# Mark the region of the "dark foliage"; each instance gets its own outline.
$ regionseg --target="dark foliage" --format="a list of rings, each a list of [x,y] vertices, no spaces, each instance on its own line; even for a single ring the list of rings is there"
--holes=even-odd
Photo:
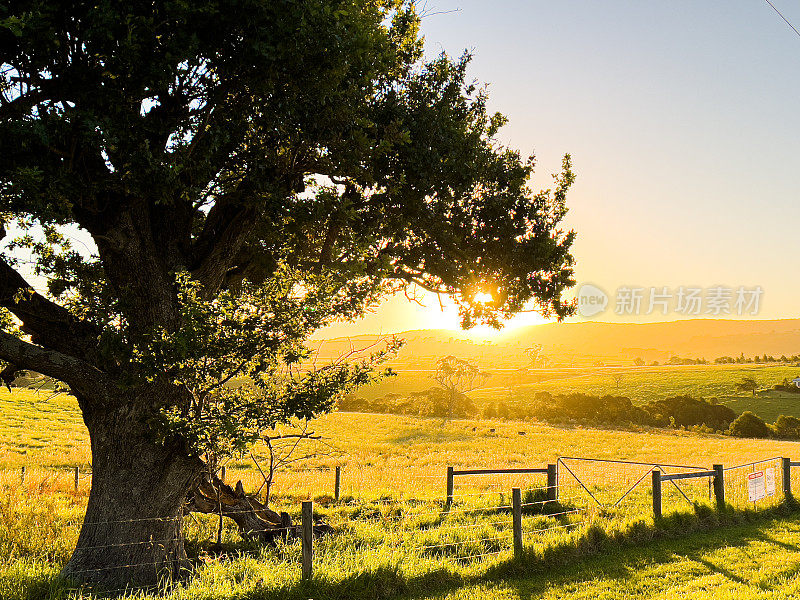
[[[655,425],[662,426],[670,425],[688,427],[704,425],[715,430],[725,430],[736,417],[737,413],[728,407],[700,399],[696,399],[688,396],[678,396],[648,403],[644,408],[652,417]]]
[[[771,437],[771,431],[769,427],[760,417],[749,411],[745,411],[732,422],[728,431],[729,435],[746,438],[766,438]]]

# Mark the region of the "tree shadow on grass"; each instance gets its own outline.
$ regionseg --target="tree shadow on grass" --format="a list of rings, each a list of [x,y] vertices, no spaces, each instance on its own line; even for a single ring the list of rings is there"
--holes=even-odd
[[[761,579],[758,573],[749,578],[728,567],[708,559],[708,553],[733,547],[745,548],[752,542],[763,542],[793,551],[794,545],[783,543],[764,533],[763,529],[773,526],[774,522],[765,519],[758,523],[732,524],[711,530],[698,530],[682,537],[671,532],[664,532],[666,537],[645,545],[608,547],[598,549],[596,554],[572,561],[559,568],[548,570],[539,567],[524,571],[522,566],[507,565],[498,567],[500,572],[511,572],[507,577],[496,577],[497,573],[489,574],[478,583],[489,584],[502,582],[503,587],[512,589],[515,597],[522,599],[538,598],[551,588],[575,589],[584,583],[602,581],[601,587],[617,589],[634,598],[636,589],[640,582],[643,565],[677,563],[685,559],[696,563],[709,574],[719,574],[737,585],[772,590],[787,578],[800,572],[800,565],[791,565],[765,580]],[[674,581],[664,577],[664,586],[675,587]],[[795,522],[800,521],[800,514],[789,518]],[[648,587],[647,596],[653,595],[654,591]]]
[[[509,559],[491,566],[479,575],[461,575],[444,567],[408,578],[394,568],[383,567],[336,581],[313,580],[269,589],[255,589],[241,596],[242,600],[304,600],[308,598],[381,600],[410,599],[444,595],[465,586],[499,583],[516,590],[520,598],[536,597],[552,586],[575,584],[598,578],[623,584],[633,580],[642,562],[668,563],[681,556],[695,561],[710,571],[720,573],[736,583],[759,586],[759,582],[749,581],[730,570],[709,561],[703,556],[710,551],[759,540],[788,546],[771,538],[762,531],[774,524],[765,514],[754,523],[752,515],[744,516],[731,512],[720,515],[671,515],[661,520],[658,526],[636,523],[626,530],[609,533],[597,526],[592,526],[576,539],[550,547],[541,552],[528,551],[519,559]],[[800,520],[800,515],[793,515],[792,520]],[[785,516],[780,512],[771,516]]]
[[[623,586],[631,585],[642,563],[667,563],[683,558],[695,561],[709,571],[719,573],[738,584],[760,586],[765,582],[749,581],[732,571],[711,562],[705,557],[709,551],[760,541],[791,551],[799,548],[770,537],[764,530],[773,526],[776,516],[795,522],[800,521],[800,514],[790,514],[784,507],[756,514],[727,511],[719,513],[699,508],[695,513],[677,513],[666,516],[654,525],[643,520],[632,523],[628,528],[610,532],[597,525],[590,526],[578,536],[539,550],[528,550],[518,559],[511,558],[488,567],[480,574],[461,574],[445,566],[410,576],[391,566],[383,566],[335,580],[318,577],[307,581],[288,581],[282,585],[253,588],[236,594],[237,600],[306,600],[310,598],[330,600],[409,600],[445,595],[465,586],[502,585],[516,591],[519,598],[534,598],[553,586],[572,586],[598,578]],[[214,597],[214,589],[207,589],[197,597]]]

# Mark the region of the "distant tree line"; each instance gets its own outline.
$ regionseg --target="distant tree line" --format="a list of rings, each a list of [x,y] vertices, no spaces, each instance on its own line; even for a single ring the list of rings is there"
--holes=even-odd
[[[537,392],[532,399],[507,402],[488,403],[484,408],[482,414],[485,418],[532,419],[554,424],[577,423],[592,425],[642,425],[656,427],[704,427],[710,431],[723,431],[737,418],[737,413],[728,407],[711,401],[684,396],[677,396],[637,406],[628,397],[608,395],[601,396],[579,393],[553,395],[547,392]]]
[[[714,359],[714,364],[777,364],[800,363],[800,355],[796,355],[788,356],[784,354],[779,357],[765,354],[746,358],[743,352],[739,357],[724,356]],[[695,358],[672,356],[668,360],[664,361],[663,365],[707,365],[711,362],[704,358]],[[646,362],[643,358],[638,357],[633,360],[635,366],[645,366]],[[652,366],[660,366],[659,361],[654,361],[649,364]]]
[[[673,356],[663,363],[665,365],[706,365],[710,364],[709,361],[704,358],[688,358]],[[633,360],[635,366],[645,366],[646,362],[642,357],[638,357]],[[649,364],[652,366],[660,366],[659,361],[654,361]]]
[[[794,355],[790,356],[782,355],[776,358],[775,356],[765,354],[761,356],[757,355],[750,357],[746,357],[743,352],[740,356],[736,357],[727,356],[719,357],[714,360],[714,364],[758,364],[781,363],[800,363],[800,355]]]
[[[423,391],[415,392],[404,395],[391,393],[379,398],[371,400],[353,395],[348,395],[339,401],[338,410],[348,412],[380,413],[449,418],[467,418],[478,415],[478,410],[474,402],[465,394],[437,387],[432,387]]]
[[[719,404],[712,399],[699,399],[688,396],[677,396],[654,401],[638,406],[627,397],[610,395],[600,396],[578,393],[553,395],[547,392],[538,392],[531,398],[486,403],[480,411],[468,396],[460,393],[454,398],[446,391],[436,386],[426,390],[405,395],[391,394],[372,400],[351,395],[342,399],[339,404],[339,411],[400,414],[416,416],[470,418],[480,416],[486,419],[531,420],[557,425],[572,424],[625,427],[638,426],[679,429],[704,433],[714,433],[746,438],[771,438],[800,440],[800,418],[780,415],[774,424],[769,424],[749,410],[739,415],[729,407]]]
[[[705,365],[709,364],[709,361],[703,358],[685,358],[674,356],[667,361],[663,364],[670,365]]]

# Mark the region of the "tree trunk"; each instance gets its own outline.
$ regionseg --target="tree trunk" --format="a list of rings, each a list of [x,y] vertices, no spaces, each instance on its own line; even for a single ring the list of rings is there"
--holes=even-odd
[[[155,441],[150,418],[154,413],[152,397],[125,404],[113,410],[93,412],[84,416],[90,435],[93,461],[92,485],[85,518],[74,553],[61,574],[75,582],[105,588],[116,588],[148,586],[178,577],[187,565],[182,526],[184,504],[190,491],[197,485],[204,467],[202,461],[186,454],[181,444],[164,445]]]

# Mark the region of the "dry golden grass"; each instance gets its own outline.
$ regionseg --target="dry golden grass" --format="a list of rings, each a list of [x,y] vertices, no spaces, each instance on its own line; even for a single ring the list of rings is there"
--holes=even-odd
[[[443,494],[446,466],[495,468],[539,466],[554,462],[559,456],[570,456],[708,466],[717,462],[727,466],[775,456],[787,456],[800,460],[800,442],[773,440],[737,439],[718,435],[659,429],[632,431],[567,426],[557,427],[535,423],[506,421],[425,419],[405,416],[350,413],[334,413],[313,421],[312,426],[337,452],[333,455],[306,460],[277,475],[274,491],[279,495],[313,497],[333,493],[335,465],[343,465],[342,495],[357,497],[418,495],[437,496]],[[88,435],[73,397],[17,389],[0,393],[0,412],[4,415],[0,427],[0,469],[6,470],[5,478],[19,478],[19,468],[27,466],[26,486],[55,490],[71,491],[74,485],[71,467],[79,466],[84,473],[90,466]],[[247,491],[258,489],[263,478],[247,458],[229,464],[228,481],[242,480]],[[506,489],[525,481],[512,477],[458,479],[458,484],[478,487],[495,486]],[[81,489],[88,489],[89,477],[81,475]]]

